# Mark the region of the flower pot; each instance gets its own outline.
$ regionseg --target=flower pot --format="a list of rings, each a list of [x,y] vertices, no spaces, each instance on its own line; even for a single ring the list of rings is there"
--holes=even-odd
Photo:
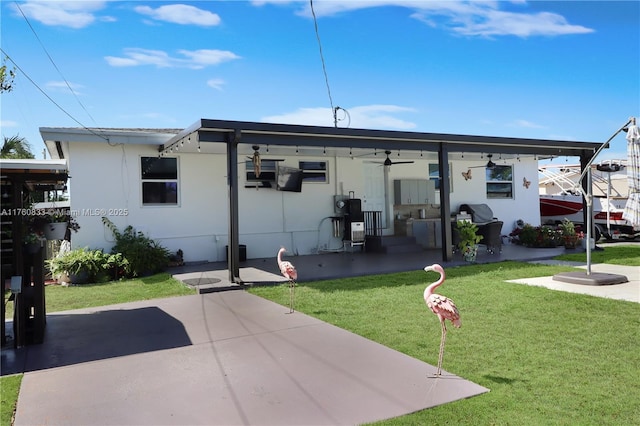
[[[25,245],[28,254],[35,254],[39,252],[41,248],[41,243],[39,242],[35,242],[37,243],[29,243]]]
[[[475,262],[477,257],[478,245],[473,245],[471,246],[465,246],[462,251],[462,254],[465,261],[470,262]]]
[[[67,273],[62,273],[57,277],[57,281],[62,284],[67,284],[71,282],[71,279]]]
[[[578,240],[578,236],[576,235],[572,235],[574,236],[564,236],[564,247],[568,249],[575,249],[577,245]]]
[[[587,238],[585,238],[581,240],[581,244],[583,249],[586,250],[587,246]],[[591,250],[595,249],[595,242],[594,238],[591,238],[590,241],[591,244],[590,245]]]
[[[44,233],[47,240],[63,240],[65,236],[68,224],[67,222],[57,222],[55,223],[47,223],[44,228]]]
[[[89,274],[86,270],[82,270],[75,274],[69,274],[69,278],[71,283],[75,285],[78,284],[84,284],[88,283],[89,279]]]

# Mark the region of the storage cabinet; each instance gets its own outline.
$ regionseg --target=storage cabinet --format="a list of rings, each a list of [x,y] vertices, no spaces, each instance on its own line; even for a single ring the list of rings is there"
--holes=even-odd
[[[399,205],[414,205],[435,204],[435,183],[433,180],[419,179],[402,179],[394,181],[394,204]]]
[[[428,220],[413,220],[412,235],[416,238],[416,242],[425,248],[442,248],[441,227],[440,219]]]

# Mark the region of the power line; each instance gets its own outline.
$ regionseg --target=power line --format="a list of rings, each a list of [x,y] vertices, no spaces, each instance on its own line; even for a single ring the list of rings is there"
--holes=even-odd
[[[40,44],[45,53],[54,67],[56,69],[68,88],[74,96],[78,103],[96,125],[98,124],[80,100],[75,92],[67,80],[64,76],[51,56],[44,45],[33,27],[16,0],[15,4],[24,19],[27,23],[29,27]]]
[[[0,51],[27,79],[48,99],[59,109],[75,122],[83,128],[93,134],[109,142],[108,138],[98,133],[87,127],[69,113],[52,98],[27,74],[22,69],[0,46]]]
[[[310,0],[310,7],[314,22],[316,36],[318,43],[319,49],[323,72],[327,89],[330,105],[334,120],[334,126],[337,127],[337,110],[341,107],[334,107],[326,68],[325,59],[324,60],[322,45],[319,33],[317,19],[314,8],[313,4],[313,0]]]

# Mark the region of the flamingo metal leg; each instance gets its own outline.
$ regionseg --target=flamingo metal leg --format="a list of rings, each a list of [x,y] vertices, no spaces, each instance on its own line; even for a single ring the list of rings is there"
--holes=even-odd
[[[444,322],[443,320],[441,324],[442,326],[442,331],[441,342],[440,346],[438,363],[436,375],[439,376],[441,375],[441,370],[443,357],[444,349],[446,338],[446,331],[447,333],[446,327]]]

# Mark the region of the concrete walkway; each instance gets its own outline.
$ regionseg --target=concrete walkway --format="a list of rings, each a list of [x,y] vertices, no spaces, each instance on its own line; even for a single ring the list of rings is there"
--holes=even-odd
[[[446,372],[439,378],[434,377],[435,367],[369,340],[298,312],[288,314],[289,309],[240,290],[154,300],[48,314],[45,343],[19,349],[10,360],[3,355],[2,368],[24,371],[14,425],[355,425],[394,417],[487,392],[485,388]]]
[[[611,264],[591,264],[591,272],[595,272],[627,276],[628,282],[620,284],[604,285],[585,285],[563,282],[554,280],[551,276],[547,277],[527,278],[508,281],[510,282],[543,287],[554,290],[590,295],[594,296],[635,302],[640,304],[640,267],[615,265]],[[586,275],[587,265],[583,263],[554,261],[552,260],[538,261],[533,263],[560,264],[572,266],[584,269]]]

